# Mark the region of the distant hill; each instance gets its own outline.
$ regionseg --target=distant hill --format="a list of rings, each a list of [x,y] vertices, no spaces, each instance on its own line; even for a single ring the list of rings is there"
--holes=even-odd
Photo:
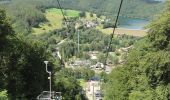
[[[121,16],[127,17],[151,19],[157,14],[161,11],[162,11],[165,3],[163,2],[166,0],[124,0],[123,7],[121,12]],[[116,15],[120,2],[120,0],[59,0],[61,4],[62,7],[69,9],[85,11],[88,11],[104,15],[108,15],[112,16]],[[43,2],[43,6],[45,6],[49,8],[52,7],[58,7],[58,5],[57,0],[22,0],[0,0],[0,2],[3,1],[17,1],[24,2],[26,1],[27,3],[30,2]]]
[[[10,2],[12,0],[0,0],[0,4],[5,4]]]
[[[157,14],[163,9],[164,3],[161,2],[165,0],[124,0],[123,7],[121,13],[122,16],[131,17],[143,18],[150,19],[156,14]],[[97,13],[106,14],[115,15],[117,11],[120,1],[121,0],[59,0],[61,1],[61,5],[65,8],[81,10],[84,10],[93,12]],[[53,2],[55,2],[54,0]]]

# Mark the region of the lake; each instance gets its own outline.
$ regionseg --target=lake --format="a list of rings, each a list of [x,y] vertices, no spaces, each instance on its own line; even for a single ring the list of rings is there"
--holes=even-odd
[[[121,18],[120,17],[119,22],[118,28],[124,28],[138,30],[144,29],[145,26],[149,24],[149,21],[148,20],[133,18]]]

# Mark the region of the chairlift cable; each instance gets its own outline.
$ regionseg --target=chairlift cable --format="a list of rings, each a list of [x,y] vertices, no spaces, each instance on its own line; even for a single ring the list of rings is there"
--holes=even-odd
[[[111,44],[115,33],[116,27],[117,29],[117,24],[119,17],[122,6],[123,2],[123,0],[121,0],[119,8],[116,19],[112,33],[110,39],[110,41],[107,48],[105,49],[107,49],[106,53],[105,62],[104,60],[104,64],[105,66],[108,58],[109,51],[111,47]]]
[[[60,2],[58,1],[60,0],[57,0],[58,5],[60,9],[64,20],[69,31],[69,26],[67,22],[67,20],[64,14],[63,9],[61,6]]]

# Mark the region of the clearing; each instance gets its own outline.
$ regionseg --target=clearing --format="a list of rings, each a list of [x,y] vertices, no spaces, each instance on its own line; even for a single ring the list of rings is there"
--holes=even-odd
[[[50,8],[52,9],[47,9],[45,13],[46,19],[47,17],[48,22],[44,23],[42,23],[38,26],[40,26],[40,28],[33,28],[33,32],[31,33],[35,34],[39,34],[46,33],[53,30],[62,28],[62,23],[63,17],[60,9],[54,8]],[[78,17],[80,12],[79,11],[71,10],[63,10],[63,11],[67,18],[68,17]]]
[[[116,28],[115,33],[115,35],[121,35],[122,34],[123,35],[124,34],[137,37],[143,37],[147,35],[147,30],[137,30],[122,28]],[[113,30],[113,28],[108,28],[104,29],[100,27],[97,27],[95,28],[106,34],[112,34]]]

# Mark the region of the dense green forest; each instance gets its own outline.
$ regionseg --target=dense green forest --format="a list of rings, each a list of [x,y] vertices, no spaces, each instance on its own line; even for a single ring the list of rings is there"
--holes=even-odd
[[[116,15],[117,11],[120,1],[118,0],[83,0],[85,1],[79,0],[70,1],[66,0],[61,0],[61,4],[65,7],[64,8],[78,9],[81,10],[89,11],[101,14],[102,15],[108,15],[112,16]],[[162,10],[162,3],[150,2],[151,3],[147,2],[152,0],[125,0],[124,3],[124,5],[121,12],[121,16],[128,17],[146,18],[150,18],[154,17],[151,15],[154,15],[160,11]]]
[[[165,12],[154,21],[149,27],[150,28],[148,34],[145,38],[141,40],[135,45],[135,49],[132,50],[128,57],[128,59],[126,63],[121,67],[116,68],[108,77],[109,80],[106,83],[105,92],[105,100],[112,100],[113,98],[116,100],[169,100],[170,98],[170,54],[169,50],[170,46],[170,34],[169,36],[170,28],[170,11],[169,7],[170,2],[167,2],[168,6]]]

